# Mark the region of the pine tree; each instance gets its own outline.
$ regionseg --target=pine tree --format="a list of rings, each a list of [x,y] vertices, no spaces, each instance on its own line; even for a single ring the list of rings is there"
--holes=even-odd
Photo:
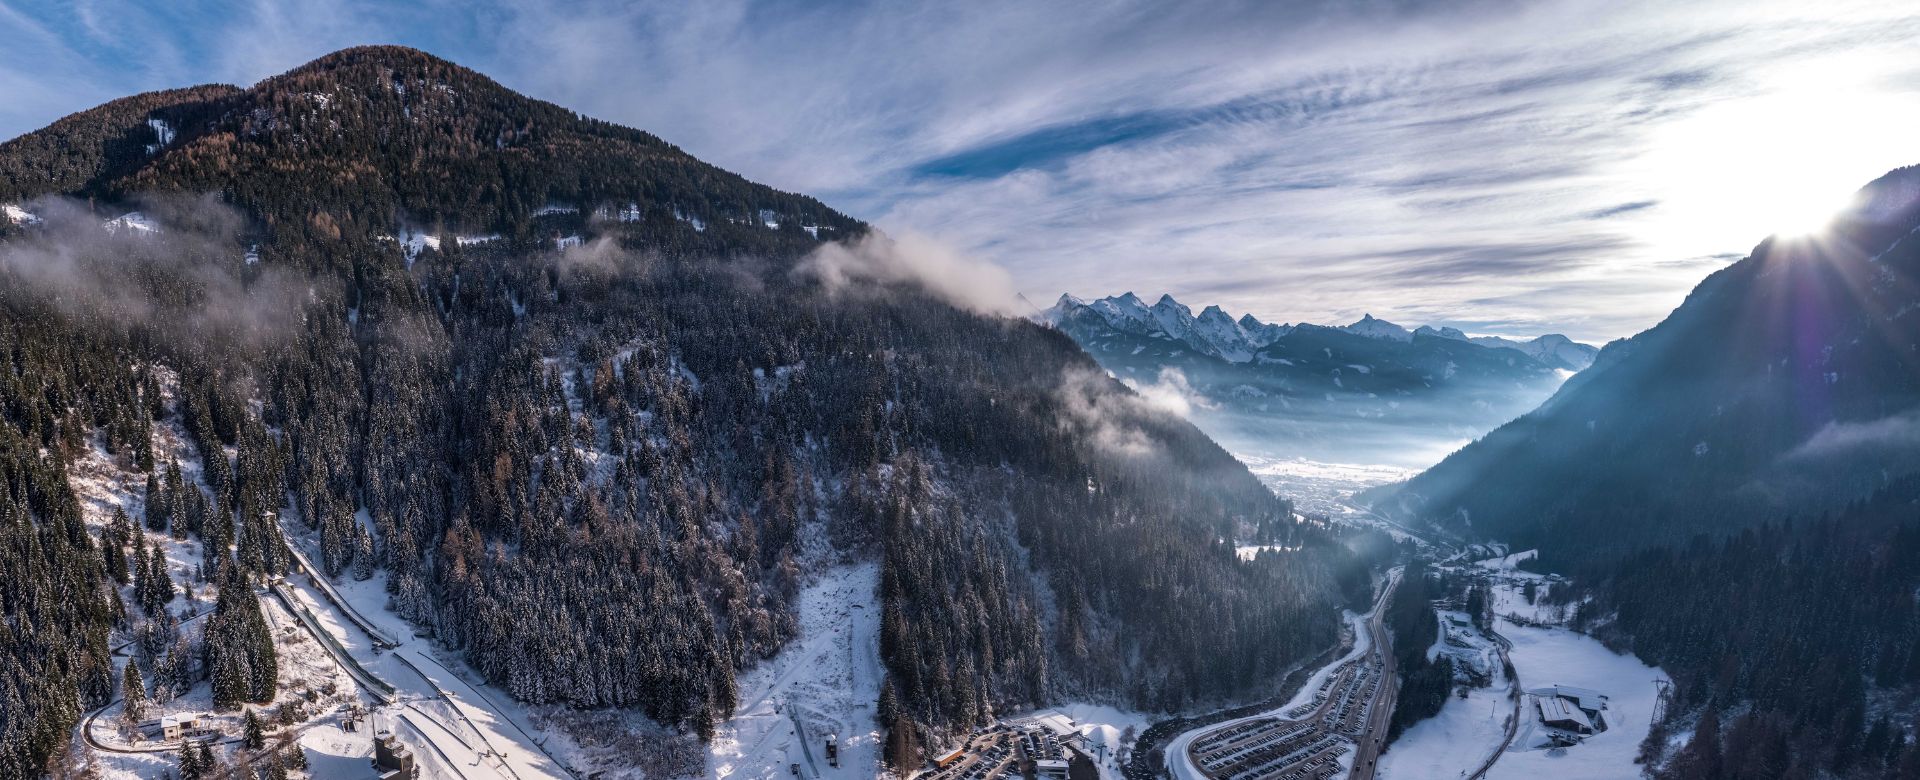
[[[202,764],[200,752],[196,750],[192,740],[182,740],[177,757],[178,769],[180,780],[200,780],[205,776],[206,770],[210,768]]]
[[[123,694],[123,707],[122,714],[123,720],[130,729],[136,727],[145,719],[147,698],[144,683],[136,661],[130,659],[124,669],[122,684]]]
[[[264,725],[253,709],[247,708],[244,720],[244,732],[243,743],[248,750],[259,750],[265,745],[265,736]]]

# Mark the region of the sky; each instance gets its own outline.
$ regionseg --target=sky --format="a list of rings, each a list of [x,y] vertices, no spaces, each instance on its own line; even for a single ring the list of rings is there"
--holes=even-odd
[[[1554,331],[1599,343],[1653,325],[1699,281],[1772,233],[1807,230],[1875,175],[1920,161],[1920,4],[1896,3],[1567,1],[1145,2],[1134,0],[804,2],[800,0],[542,3],[507,0],[384,2],[337,0],[145,3],[0,1],[0,139],[31,131],[63,115],[139,91],[211,82],[250,84],[341,47],[374,43],[411,45],[479,70],[522,92],[654,133],[709,161],[784,190],[806,192],[890,232],[917,234],[1004,268],[1024,295],[1043,305],[1064,291],[1087,298],[1131,291],[1281,322],[1345,323],[1363,315],[1512,336]]]

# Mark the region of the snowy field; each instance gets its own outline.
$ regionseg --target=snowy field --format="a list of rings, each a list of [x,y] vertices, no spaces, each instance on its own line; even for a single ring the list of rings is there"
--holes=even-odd
[[[1593,638],[1566,629],[1523,626],[1501,617],[1494,628],[1513,644],[1509,654],[1524,690],[1560,685],[1593,689],[1610,697],[1606,718],[1611,728],[1569,748],[1555,749],[1544,745],[1545,736],[1523,695],[1521,725],[1512,744],[1485,776],[1495,780],[1614,780],[1641,776],[1641,768],[1633,761],[1649,729],[1657,693],[1654,680],[1667,680],[1665,673],[1630,655],[1616,654]],[[1479,766],[1500,742],[1513,703],[1506,697],[1511,681],[1499,674],[1490,688],[1473,689],[1468,699],[1450,698],[1439,714],[1408,729],[1381,760],[1381,779],[1462,778]],[[1513,563],[1530,556],[1530,551],[1480,563],[1483,567],[1502,572],[1493,591],[1496,614],[1546,621],[1560,619],[1562,610],[1527,603],[1520,590],[1529,579],[1542,588],[1554,587],[1548,578],[1511,569]]]
[[[777,655],[739,678],[740,704],[731,720],[722,725],[708,752],[706,777],[750,780],[791,777],[795,765],[803,778],[874,778],[882,774],[879,762],[882,734],[874,717],[883,673],[879,653],[878,565],[870,562],[833,568],[803,590],[798,604],[802,632]],[[829,735],[837,736],[840,759],[838,768],[829,765],[823,746]]]
[[[1615,654],[1595,639],[1565,629],[1525,627],[1500,619],[1496,629],[1513,643],[1510,655],[1525,688],[1565,685],[1594,689],[1609,696],[1608,731],[1588,737],[1584,743],[1567,749],[1545,749],[1537,747],[1542,737],[1528,729],[1526,717],[1511,749],[1497,762],[1487,776],[1495,780],[1551,777],[1557,780],[1607,780],[1640,776],[1640,767],[1634,763],[1640,743],[1648,733],[1656,699],[1655,680],[1667,680],[1667,674],[1631,655]]]
[[[1496,643],[1473,628],[1464,612],[1440,611],[1443,633],[1429,653],[1430,658],[1444,652],[1452,657],[1456,664],[1466,664],[1491,677],[1490,687],[1470,689],[1468,699],[1450,698],[1439,714],[1408,729],[1380,759],[1377,777],[1383,780],[1418,780],[1465,777],[1480,765],[1500,743],[1513,708],[1508,695],[1513,686],[1500,666]],[[1446,636],[1458,636],[1466,648],[1448,644]],[[1461,629],[1458,623],[1470,624]]]
[[[1294,501],[1300,512],[1338,517],[1353,511],[1349,503],[1353,494],[1361,490],[1410,478],[1420,470],[1381,465],[1327,463],[1300,459],[1278,459],[1236,452],[1235,457],[1244,463],[1261,481],[1278,494]]]

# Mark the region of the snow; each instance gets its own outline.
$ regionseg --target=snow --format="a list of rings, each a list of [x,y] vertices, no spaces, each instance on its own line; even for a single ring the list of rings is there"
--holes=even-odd
[[[387,609],[386,574],[382,570],[363,582],[349,578],[321,585],[303,573],[288,577],[284,589],[317,620],[323,630],[336,639],[353,661],[396,690],[394,703],[375,702],[374,715],[405,722],[407,729],[395,728],[422,759],[431,762],[443,754],[464,778],[564,778],[572,774],[543,748],[558,735],[540,733],[523,706],[484,683],[460,660],[416,633],[408,622]],[[289,515],[282,517],[282,527],[302,560],[310,558],[314,535]],[[373,633],[396,646],[382,651]]]
[[[1512,743],[1485,776],[1494,780],[1552,777],[1556,780],[1607,780],[1641,775],[1634,760],[1648,732],[1657,694],[1654,680],[1667,680],[1665,673],[1630,655],[1615,654],[1593,638],[1563,628],[1522,626],[1503,617],[1514,614],[1531,621],[1557,618],[1562,609],[1530,606],[1520,590],[1529,581],[1553,587],[1551,578],[1512,569],[1513,563],[1533,556],[1532,550],[1478,562],[1478,566],[1498,572],[1493,589],[1496,631],[1512,643],[1509,655],[1522,684],[1531,691],[1557,685],[1591,689],[1610,697],[1604,715],[1609,728],[1572,747],[1555,749],[1545,745],[1545,735],[1528,695],[1521,695],[1521,723]],[[1459,778],[1478,767],[1499,743],[1514,702],[1507,697],[1513,683],[1501,673],[1490,688],[1473,689],[1467,699],[1450,698],[1437,717],[1414,725],[1395,743],[1381,760],[1380,778]]]
[[[1469,689],[1468,699],[1450,698],[1438,715],[1415,724],[1397,739],[1381,758],[1377,777],[1384,780],[1464,777],[1479,766],[1499,746],[1514,705],[1508,696],[1514,685],[1501,668],[1495,643],[1472,627],[1466,614],[1455,611],[1440,612],[1444,633],[1429,656],[1444,652],[1456,661],[1490,676],[1490,686]],[[1457,637],[1465,647],[1455,646],[1447,641],[1448,636]]]
[[[1336,517],[1356,513],[1350,499],[1358,491],[1371,487],[1405,480],[1417,474],[1419,470],[1382,465],[1321,462],[1300,458],[1274,458],[1235,452],[1235,457],[1266,485],[1277,493],[1294,501],[1299,508],[1308,512]]]
[[[875,778],[883,774],[879,761],[882,737],[874,712],[884,671],[878,654],[878,565],[867,562],[831,568],[802,590],[799,601],[800,634],[772,658],[739,677],[740,703],[732,718],[722,724],[709,749],[706,776],[716,778],[790,778],[790,766],[799,764],[804,778]],[[824,740],[830,734],[838,737],[840,767],[830,767],[824,757]]]
[[[1605,715],[1610,729],[1587,738],[1582,744],[1563,749],[1545,749],[1537,746],[1544,736],[1526,716],[1514,744],[1486,776],[1494,780],[1551,776],[1559,780],[1587,780],[1639,776],[1639,769],[1634,760],[1648,732],[1657,695],[1654,681],[1668,679],[1666,674],[1630,655],[1615,654],[1595,639],[1565,629],[1524,627],[1501,618],[1495,628],[1514,643],[1510,656],[1522,680],[1527,686],[1569,685],[1597,690],[1610,697]]]
[[[1364,315],[1362,319],[1341,329],[1354,334],[1376,339],[1406,342],[1412,340],[1413,335],[1404,328],[1394,323],[1374,318],[1370,313]]]
[[[159,226],[139,212],[131,212],[105,222],[104,227],[109,233],[118,234],[125,234],[130,236],[158,234]]]
[[[146,145],[147,155],[154,155],[172,143],[176,136],[175,130],[164,120],[156,118],[149,118],[146,123],[154,132],[158,143]]]
[[[1010,722],[1039,722],[1057,724],[1063,720],[1069,730],[1083,735],[1085,747],[1097,758],[1106,757],[1096,763],[1104,779],[1118,780],[1123,762],[1123,750],[1131,749],[1131,742],[1123,739],[1130,728],[1136,736],[1162,717],[1094,703],[1074,702],[1061,704],[1045,709],[1021,714],[1005,719]]]
[[[36,214],[29,212],[15,204],[0,204],[0,213],[4,213],[9,220],[18,225],[37,225],[42,221]]]
[[[578,214],[578,208],[562,204],[554,203],[549,203],[531,213],[531,216],[536,217],[565,214]]]

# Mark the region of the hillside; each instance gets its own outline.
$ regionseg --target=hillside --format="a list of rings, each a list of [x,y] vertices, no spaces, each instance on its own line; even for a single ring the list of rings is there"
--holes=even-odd
[[[1429,465],[1459,443],[1522,414],[1550,395],[1569,373],[1587,367],[1594,349],[1554,334],[1524,341],[1487,337],[1472,339],[1452,328],[1405,328],[1369,315],[1348,326],[1264,323],[1248,314],[1236,320],[1214,305],[1197,315],[1169,295],[1150,306],[1132,293],[1086,302],[1067,296],[1035,317],[1070,336],[1107,369],[1136,387],[1171,385],[1188,400],[1193,420],[1235,452],[1268,457],[1351,463],[1383,463],[1412,468]]]
[[[1915,285],[1920,276],[1920,169],[1892,171],[1862,190],[1854,206],[1819,235],[1768,238],[1747,257],[1705,279],[1659,326],[1605,348],[1593,367],[1572,380],[1537,410],[1475,441],[1382,500],[1381,507],[1399,516],[1428,520],[1469,536],[1497,538],[1573,557],[1608,557],[1647,544],[1680,541],[1702,531],[1727,531],[1788,511],[1814,512],[1842,506],[1920,468],[1915,409],[1920,407],[1920,329],[1912,318],[1920,303]]]
[[[285,572],[281,533],[317,538],[321,567],[337,578],[384,570],[392,609],[456,652],[486,680],[528,703],[631,710],[705,738],[735,708],[736,676],[795,638],[797,597],[813,570],[843,561],[878,561],[886,724],[906,751],[1007,708],[1077,696],[1160,709],[1234,695],[1334,642],[1337,606],[1365,593],[1365,575],[1340,543],[1306,524],[1201,432],[1108,379],[1069,339],[1031,323],[974,312],[901,275],[863,267],[892,262],[893,242],[813,199],[764,187],[698,161],[659,139],[512,93],[481,75],[413,50],[363,47],[334,54],[249,88],[209,86],[121,99],[0,146],[0,353],[9,369],[0,385],[0,468],[22,476],[0,507],[14,522],[0,586],[8,621],[0,710],[31,714],[0,723],[0,777],[42,765],[80,709],[35,702],[102,703],[114,686],[105,643],[152,621],[110,619],[124,610],[98,566],[129,538],[75,506],[64,473],[89,453],[161,480],[175,455],[205,480],[170,481],[192,519],[174,521],[216,583]],[[188,434],[178,452],[151,453],[152,430],[165,424]],[[1234,544],[1286,544],[1296,551],[1240,560]]]

